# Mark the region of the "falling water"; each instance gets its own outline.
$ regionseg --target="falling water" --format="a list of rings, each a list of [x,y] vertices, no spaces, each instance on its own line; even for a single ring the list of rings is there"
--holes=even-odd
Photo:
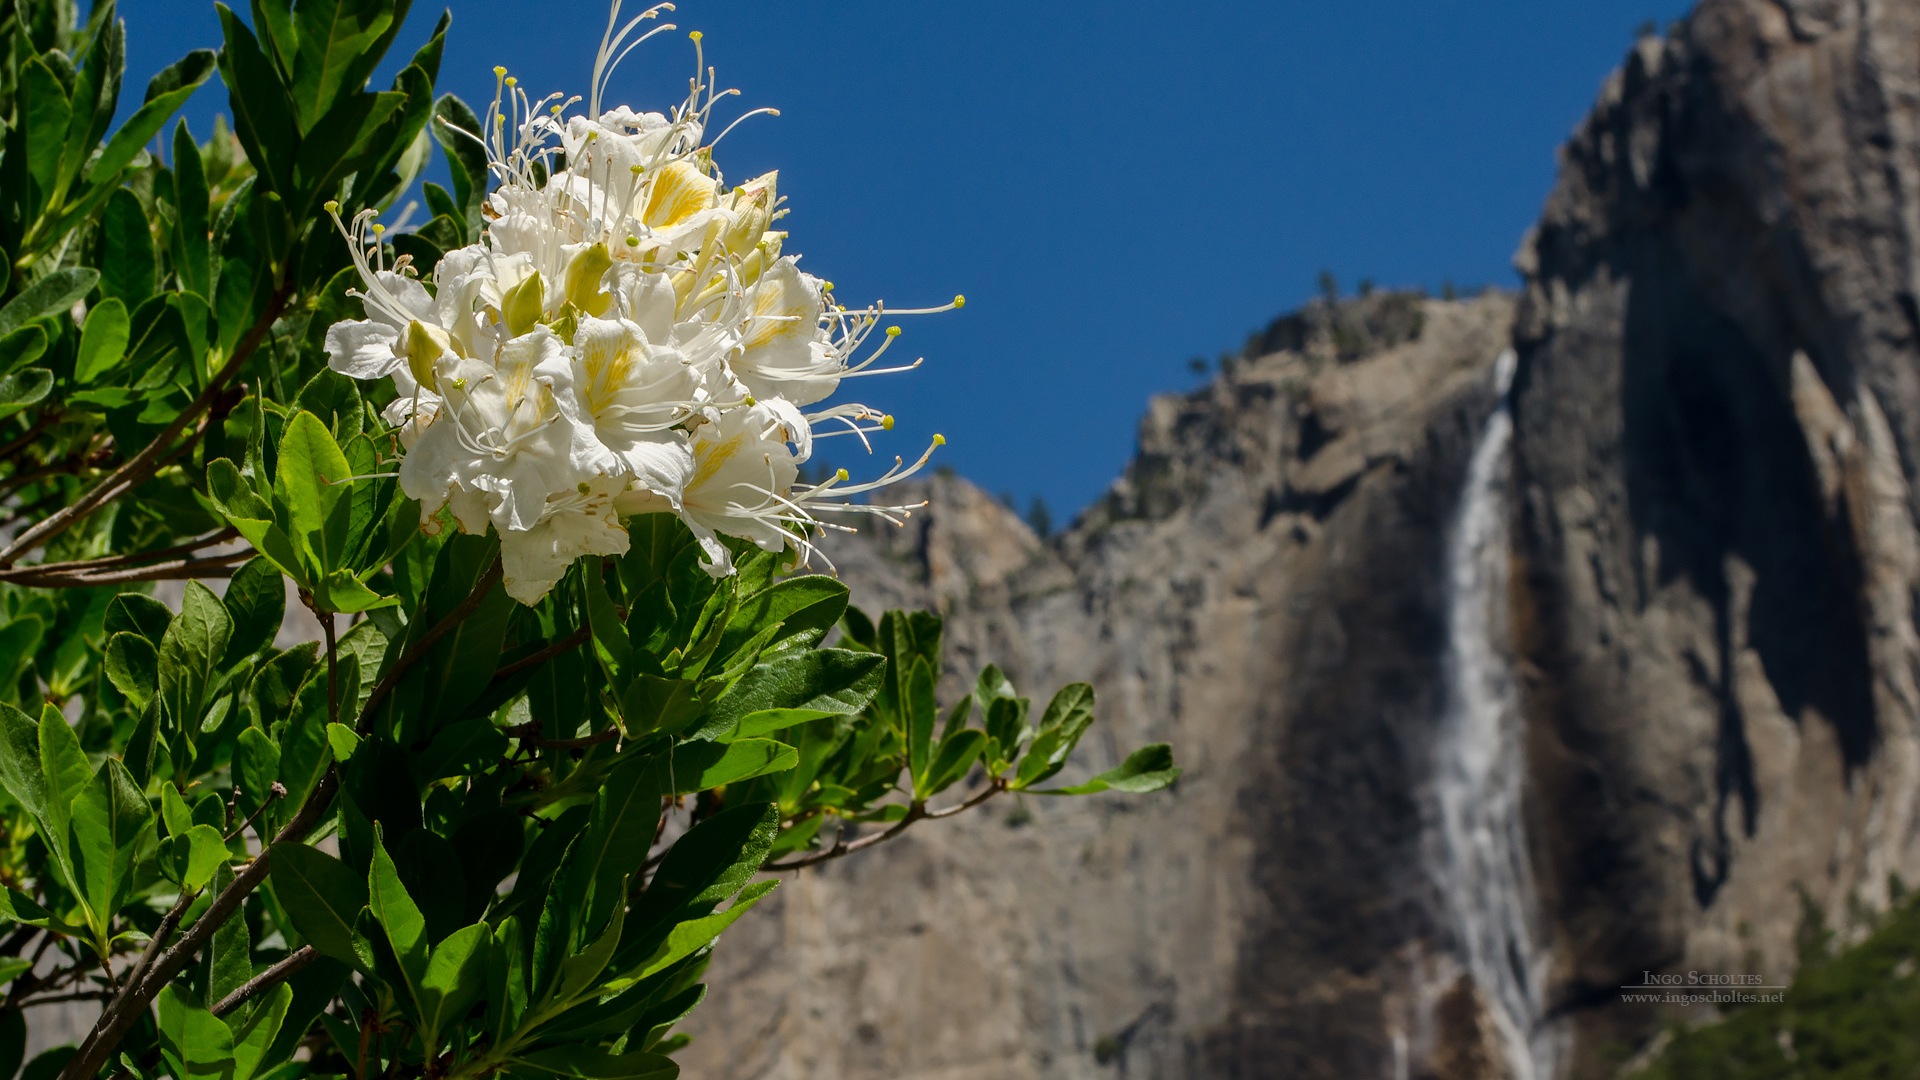
[[[1474,452],[1446,553],[1448,600],[1447,709],[1438,735],[1435,790],[1441,820],[1434,868],[1453,933],[1456,957],[1478,989],[1499,1036],[1501,1051],[1513,1080],[1553,1080],[1556,1062],[1553,1034],[1542,1021],[1547,957],[1538,940],[1537,911],[1527,852],[1522,802],[1523,758],[1515,681],[1504,639],[1507,519],[1506,480],[1512,425],[1507,396],[1516,361],[1510,350],[1495,365],[1499,402]]]

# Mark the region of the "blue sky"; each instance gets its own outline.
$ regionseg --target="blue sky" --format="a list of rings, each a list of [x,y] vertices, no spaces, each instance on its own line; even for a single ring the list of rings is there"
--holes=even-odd
[[[684,31],[699,28],[722,85],[741,88],[740,107],[778,106],[781,117],[750,119],[720,146],[719,164],[736,181],[778,167],[790,208],[788,245],[811,271],[834,281],[843,302],[875,297],[907,307],[967,294],[965,311],[909,320],[893,354],[927,357],[919,371],[861,381],[858,398],[901,418],[887,453],[916,454],[935,430],[950,440],[940,459],[991,492],[1045,498],[1060,521],[1096,499],[1129,459],[1147,396],[1194,386],[1187,359],[1237,349],[1247,333],[1315,294],[1318,271],[1389,286],[1513,284],[1510,257],[1553,182],[1556,151],[1646,21],[1664,25],[1687,10],[1682,0],[1526,0],[1200,3],[816,0],[687,0],[668,18],[681,28],[636,50],[616,76],[611,100],[660,109],[682,95],[694,58]],[[600,0],[455,0],[441,87],[472,100],[491,97],[493,65],[504,64],[532,91],[585,89],[607,8]],[[211,0],[121,0],[129,32],[129,97],[182,50],[220,40]],[[185,112],[200,136],[227,101],[218,84],[202,89]],[[421,41],[443,5],[418,0],[399,53]],[[845,440],[830,444],[832,462],[863,471]]]

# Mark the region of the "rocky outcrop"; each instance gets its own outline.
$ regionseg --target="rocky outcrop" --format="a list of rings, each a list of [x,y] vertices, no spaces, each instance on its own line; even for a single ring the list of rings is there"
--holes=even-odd
[[[1506,343],[1512,302],[1499,293],[1453,304],[1401,294],[1309,308],[1257,337],[1248,357],[1202,391],[1153,401],[1129,472],[1073,529],[1047,543],[963,481],[935,480],[928,510],[899,531],[831,550],[859,600],[871,607],[926,603],[947,613],[952,664],[963,677],[993,659],[1036,697],[1077,678],[1096,684],[1102,720],[1082,751],[1096,770],[1140,742],[1172,741],[1187,772],[1175,791],[1154,797],[996,803],[788,882],[770,912],[741,922],[716,954],[715,993],[697,1015],[684,1063],[689,1076],[872,1080],[1139,1077],[1384,1077],[1430,1042],[1410,980],[1443,946],[1420,857],[1426,748],[1441,705],[1442,543],[1473,442],[1492,404],[1492,363]]]
[[[1524,634],[1538,867],[1561,933],[1554,996],[1586,1049],[1580,1075],[1604,1075],[1599,1048],[1637,1044],[1661,1018],[1617,1007],[1617,986],[1653,970],[1790,975],[1802,896],[1842,925],[1920,871],[1914,800],[1920,770],[1914,605],[1920,574],[1913,481],[1920,453],[1920,5],[1873,0],[1705,0],[1671,40],[1643,39],[1564,153],[1562,178],[1520,259],[1528,281],[1518,320],[1516,608]]]
[[[898,534],[837,553],[870,604],[934,604],[948,613],[959,671],[998,658],[1034,693],[1082,676],[1098,685],[1105,725],[1090,766],[1144,740],[1173,741],[1189,773],[1171,797],[1012,807],[931,829],[788,885],[774,917],[742,923],[718,954],[727,989],[701,1013],[689,1073],[722,1077],[1398,1077],[1460,1080],[1509,1076],[1483,991],[1458,975],[1428,865],[1433,737],[1445,700],[1442,544],[1472,443],[1491,406],[1489,368],[1509,335],[1516,347],[1509,611],[1524,718],[1527,834],[1549,958],[1547,1004],[1570,1080],[1611,1076],[1673,1016],[1623,1003],[1618,990],[1649,972],[1789,979],[1805,910],[1849,932],[1920,874],[1920,633],[1920,5],[1885,0],[1705,0],[1670,37],[1641,39],[1563,153],[1561,180],[1518,259],[1527,282],[1516,315],[1499,295],[1455,305],[1396,295],[1310,308],[1257,334],[1241,366],[1197,393],[1153,402],[1128,474],[1066,535],[1046,543],[963,483],[934,483],[931,512]]]

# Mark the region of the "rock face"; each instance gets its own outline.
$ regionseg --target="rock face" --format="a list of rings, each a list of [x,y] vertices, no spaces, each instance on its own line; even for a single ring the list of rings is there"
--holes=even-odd
[[[1914,606],[1920,571],[1913,486],[1920,450],[1920,4],[1823,0],[1706,0],[1672,40],[1642,40],[1564,153],[1562,179],[1520,260],[1528,281],[1518,320],[1516,603],[1525,655],[1538,867],[1560,931],[1554,995],[1576,1024],[1586,1075],[1602,1075],[1597,1047],[1639,1042],[1655,1017],[1608,1007],[1614,987],[1653,970],[1789,975],[1802,895],[1843,926],[1850,910],[1882,906],[1895,876],[1916,880],[1915,792],[1920,773]]]
[[[1045,543],[964,483],[939,481],[910,529],[835,553],[868,605],[933,604],[948,614],[958,676],[994,658],[1036,697],[1076,677],[1096,683],[1103,716],[1092,767],[1143,741],[1172,741],[1189,773],[1171,796],[1009,807],[925,829],[785,887],[775,916],[743,922],[718,953],[726,991],[700,1013],[690,1075],[781,1078],[1386,1077],[1438,1080],[1511,1077],[1484,993],[1460,973],[1430,866],[1435,728],[1446,703],[1443,545],[1473,443],[1492,407],[1491,365],[1509,340],[1516,346],[1508,610],[1523,719],[1526,827],[1563,1080],[1610,1077],[1670,1019],[1618,996],[1646,973],[1790,978],[1805,909],[1847,932],[1920,874],[1920,526],[1920,5],[1906,0],[1705,0],[1669,39],[1643,38],[1564,151],[1561,181],[1520,254],[1524,294],[1449,304],[1396,295],[1306,309],[1255,338],[1245,362],[1201,392],[1152,403],[1128,474],[1067,534]]]
[[[772,913],[739,923],[717,954],[717,994],[697,1013],[687,1075],[742,1078],[1325,1077],[1393,1076],[1397,1041],[1419,1043],[1408,974],[1426,961],[1436,935],[1420,859],[1426,745],[1441,706],[1442,543],[1471,447],[1492,403],[1492,362],[1506,344],[1513,303],[1492,294],[1457,304],[1389,294],[1285,318],[1249,347],[1252,357],[1199,393],[1155,400],[1141,429],[1139,457],[1101,504],[1050,544],[963,481],[935,481],[929,511],[898,532],[832,552],[866,606],[931,605],[947,613],[952,666],[965,677],[993,659],[1036,698],[1075,678],[1096,684],[1102,718],[1083,750],[1097,770],[1140,742],[1172,741],[1187,775],[1173,793],[995,804],[789,881]]]

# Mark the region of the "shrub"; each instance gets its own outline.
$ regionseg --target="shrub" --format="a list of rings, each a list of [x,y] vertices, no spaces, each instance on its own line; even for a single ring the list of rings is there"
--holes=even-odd
[[[859,405],[824,405],[880,313],[848,310],[781,256],[773,175],[727,190],[701,138],[711,95],[664,116],[601,109],[598,70],[587,117],[549,113],[506,78],[486,126],[457,98],[433,96],[447,17],[384,91],[366,87],[407,13],[405,0],[255,0],[251,28],[222,7],[222,49],[194,52],[152,80],[141,107],[114,129],[125,41],[108,2],[82,23],[69,0],[11,0],[0,27],[0,814],[0,1077],[347,1075],[665,1077],[716,939],[792,870],[838,858],[1002,795],[1156,790],[1178,776],[1163,745],[1076,785],[1050,788],[1094,717],[1089,686],[1063,688],[1037,716],[995,667],[943,706],[940,619],[924,612],[864,616],[835,579],[798,573],[821,514],[905,512],[841,498],[878,485],[799,479],[816,420],[884,431],[891,419]],[[104,1008],[87,1038],[21,1065],[24,1007],[80,997]],[[177,124],[161,157],[144,149],[217,69],[235,119],[203,145]],[[389,232],[374,219],[414,186],[437,138],[447,155],[453,190],[426,184],[427,224]],[[309,641],[290,640],[289,595],[311,615]],[[146,590],[165,580],[185,582],[172,606]]]

